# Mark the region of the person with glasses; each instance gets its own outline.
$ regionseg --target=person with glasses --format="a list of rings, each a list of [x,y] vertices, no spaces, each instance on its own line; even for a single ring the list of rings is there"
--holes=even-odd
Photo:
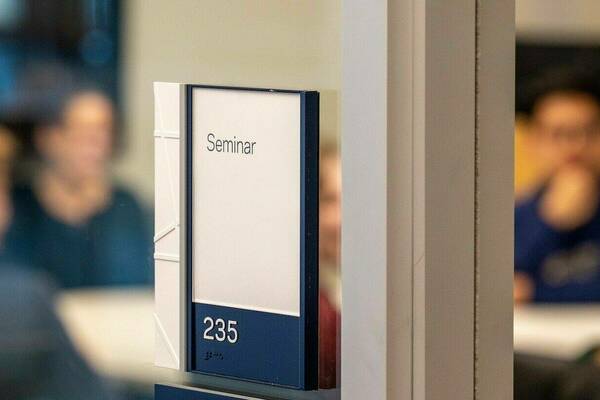
[[[528,196],[518,201],[515,212],[515,301],[520,302],[569,302],[600,301],[600,76],[590,70],[561,68],[544,72],[526,86],[524,96],[528,97],[529,133],[544,167],[543,178],[540,185]]]

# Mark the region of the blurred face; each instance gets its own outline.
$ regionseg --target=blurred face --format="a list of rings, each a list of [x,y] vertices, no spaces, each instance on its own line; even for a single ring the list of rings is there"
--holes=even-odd
[[[58,168],[63,175],[76,179],[104,176],[111,153],[113,138],[114,120],[113,109],[109,100],[99,94],[93,93],[86,93],[75,97],[68,103],[64,112],[62,125],[54,129],[49,133],[42,134],[41,147],[42,152],[54,169]]]
[[[341,169],[339,157],[335,155],[331,155],[323,158],[321,162],[320,205],[320,252],[321,260],[332,265],[337,265],[339,256],[340,246],[341,208]]]
[[[537,147],[542,157],[547,164],[550,172],[562,166],[571,163],[577,163],[600,175],[600,106],[594,98],[584,93],[572,92],[563,92],[549,95],[542,99],[536,107],[532,120],[532,130],[537,140]]]

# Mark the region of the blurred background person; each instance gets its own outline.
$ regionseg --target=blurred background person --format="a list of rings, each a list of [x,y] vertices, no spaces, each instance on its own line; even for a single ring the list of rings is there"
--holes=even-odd
[[[56,99],[56,108],[34,128],[33,143],[39,159],[30,184],[14,189],[12,222],[4,240],[4,256],[6,260],[46,271],[63,287],[135,284],[148,284],[151,276],[150,257],[151,239],[147,219],[138,203],[128,191],[113,184],[108,167],[114,150],[116,121],[114,108],[109,98],[97,90],[70,91]]]
[[[320,252],[319,267],[320,292],[319,301],[319,387],[324,388],[333,388],[337,386],[339,358],[339,334],[341,303],[340,260],[341,198],[341,167],[337,146],[332,143],[326,143],[321,148],[320,173],[319,254]]]
[[[579,68],[561,68],[547,71],[532,82],[527,90],[531,91],[531,111],[529,132],[546,167],[539,187],[531,195],[519,201],[515,213],[515,297],[517,301],[600,301],[600,214],[598,207],[600,188],[600,91],[595,74]]]

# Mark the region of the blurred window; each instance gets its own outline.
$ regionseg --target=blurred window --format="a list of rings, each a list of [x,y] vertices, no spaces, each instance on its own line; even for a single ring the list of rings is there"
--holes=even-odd
[[[44,1],[28,0],[0,0],[0,121],[19,125],[30,122],[43,112],[43,108],[57,87],[84,81],[104,90],[116,101],[119,63],[118,54],[119,48],[120,2],[116,0],[48,0]]]

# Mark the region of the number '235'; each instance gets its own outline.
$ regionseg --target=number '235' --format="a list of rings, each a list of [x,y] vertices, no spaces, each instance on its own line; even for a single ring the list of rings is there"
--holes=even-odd
[[[206,316],[203,321],[205,327],[203,338],[206,340],[215,340],[219,342],[224,342],[225,340],[234,345],[238,340],[237,321],[231,320],[226,321],[221,318],[214,319]]]

